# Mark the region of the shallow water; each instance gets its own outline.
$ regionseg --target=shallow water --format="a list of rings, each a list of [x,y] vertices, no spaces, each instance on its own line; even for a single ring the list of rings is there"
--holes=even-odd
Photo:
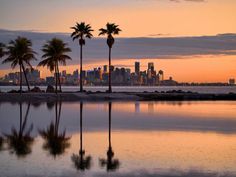
[[[236,176],[236,102],[228,101],[154,102],[86,102],[82,103],[78,102],[72,103],[64,102],[36,104],[20,104],[0,103],[0,133],[5,139],[0,152],[0,177],[25,177],[57,176],[61,177],[78,176],[125,176],[146,176],[150,177],[157,176],[229,176]],[[30,140],[20,141],[19,135],[33,138]],[[15,127],[15,134],[11,133]],[[81,148],[84,153],[79,153]]]

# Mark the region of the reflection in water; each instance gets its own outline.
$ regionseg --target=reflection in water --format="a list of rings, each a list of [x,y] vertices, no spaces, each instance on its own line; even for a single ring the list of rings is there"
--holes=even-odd
[[[69,142],[70,138],[71,137],[66,137],[66,133],[65,129],[60,135],[59,131],[59,127],[61,112],[61,108],[62,104],[61,99],[58,104],[58,100],[57,100],[55,104],[55,120],[54,124],[53,121],[46,130],[39,130],[39,133],[41,136],[45,141],[44,145],[43,146],[44,149],[49,151],[49,153],[55,157],[64,153],[66,148],[69,148],[70,144]],[[59,104],[59,112],[58,110],[58,106]]]
[[[11,153],[15,153],[18,157],[23,157],[32,152],[31,147],[34,140],[34,138],[30,135],[33,129],[33,125],[32,123],[28,129],[27,130],[27,125],[28,115],[30,107],[30,103],[28,103],[27,109],[24,117],[24,121],[22,118],[22,102],[20,102],[20,122],[19,131],[14,127],[12,127],[11,134],[5,134],[6,140],[7,138],[8,147]]]
[[[0,135],[0,152],[2,149],[3,143],[3,139]]]
[[[112,149],[111,140],[111,112],[112,104],[113,103],[109,102],[109,145],[107,153],[107,159],[99,159],[101,167],[102,167],[106,166],[107,171],[114,171],[119,168],[120,163],[118,159],[113,159],[114,155],[114,153]]]
[[[71,157],[72,162],[73,162],[76,169],[84,171],[84,170],[89,169],[90,169],[91,165],[91,157],[90,155],[86,156],[85,155],[85,150],[83,150],[83,136],[82,132],[83,134],[82,125],[83,127],[82,123],[83,109],[83,104],[84,103],[80,102],[80,148],[78,156],[77,154],[73,154]]]
[[[0,135],[2,143],[2,149],[0,152],[0,176],[23,177],[29,177],[34,176],[40,177],[44,176],[61,177],[89,176],[98,177],[155,177],[173,177],[177,176],[192,177],[236,177],[236,171],[235,167],[236,157],[236,102],[189,102],[182,102],[181,106],[176,102],[113,102],[108,104],[108,102],[86,102],[86,104],[81,102],[65,102],[61,103],[58,99],[59,102],[43,103],[37,108],[33,107],[35,104],[28,105],[23,103],[21,108],[20,104],[3,103],[0,108]],[[15,155],[8,153],[8,145],[10,141],[6,137],[6,133],[12,134],[11,129],[13,126],[17,128],[17,138],[20,131],[24,135],[26,135],[32,121],[34,126],[39,128],[30,133],[34,138],[32,145],[32,152],[24,158],[19,158]],[[66,134],[62,132],[65,129],[60,127],[66,127]],[[64,154],[56,158],[51,158],[54,157],[60,154]],[[47,152],[42,148],[42,144],[46,148]],[[70,143],[70,148],[64,148]],[[40,131],[42,136],[37,136]],[[67,137],[70,133],[71,139]],[[109,109],[109,120],[108,117],[108,107]],[[15,151],[12,147],[11,151]],[[122,161],[122,168],[120,164]]]

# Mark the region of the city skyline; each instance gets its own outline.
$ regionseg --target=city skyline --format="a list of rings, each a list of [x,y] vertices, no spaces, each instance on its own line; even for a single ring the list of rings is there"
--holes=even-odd
[[[224,85],[235,85],[235,78],[231,77],[227,81],[223,82],[182,82],[177,80],[171,75],[166,75],[165,71],[161,69],[156,68],[154,62],[148,62],[146,68],[142,67],[140,61],[134,61],[133,71],[128,67],[117,66],[111,65],[111,77],[113,85],[119,85],[130,86],[134,85],[153,86],[164,85],[168,86],[179,85]],[[104,65],[88,69],[88,70],[84,69],[82,72],[83,81],[82,81],[84,85],[108,85],[108,65]],[[55,85],[55,74],[46,77],[42,77],[40,70],[36,68],[26,69],[26,74],[30,84],[37,85]],[[71,72],[66,70],[62,70],[59,74],[62,85],[80,85],[79,82],[80,81],[79,68]],[[4,85],[13,84],[19,84],[19,78],[20,72],[8,72],[4,77],[0,77],[0,83]],[[25,78],[22,83],[26,84]]]

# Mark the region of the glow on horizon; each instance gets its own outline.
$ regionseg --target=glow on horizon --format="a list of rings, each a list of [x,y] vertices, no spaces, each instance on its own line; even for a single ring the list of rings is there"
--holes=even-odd
[[[154,62],[155,70],[163,70],[165,79],[167,79],[172,75],[173,79],[179,82],[220,82],[227,83],[230,78],[236,78],[236,68],[235,70],[236,62],[236,56],[202,56],[197,58],[175,59],[138,59],[140,60],[134,59],[113,59],[111,64],[120,67],[125,67],[130,68],[133,73],[134,69],[134,62],[139,61],[141,65],[140,68],[143,71],[147,69],[147,62]],[[83,65],[85,70],[91,70],[97,67],[101,67],[108,64],[108,60],[105,59],[98,62],[88,63]],[[79,65],[68,65],[66,66],[60,66],[60,71],[65,70],[69,73],[72,73],[74,70],[79,69]],[[41,72],[41,77],[44,78],[47,76],[52,76],[53,74],[46,67],[42,68],[38,68]],[[0,78],[9,72],[13,72],[18,70],[17,69],[13,71],[11,70],[0,70]]]

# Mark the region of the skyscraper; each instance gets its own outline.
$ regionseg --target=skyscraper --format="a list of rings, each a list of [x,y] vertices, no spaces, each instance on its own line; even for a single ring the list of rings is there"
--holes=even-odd
[[[136,75],[139,75],[140,71],[140,62],[135,62],[135,71]]]
[[[154,63],[153,62],[149,62],[148,65],[148,70],[151,70],[153,73],[154,69]]]
[[[109,67],[106,65],[104,65],[103,68],[103,72],[106,73],[108,72],[107,68]]]

